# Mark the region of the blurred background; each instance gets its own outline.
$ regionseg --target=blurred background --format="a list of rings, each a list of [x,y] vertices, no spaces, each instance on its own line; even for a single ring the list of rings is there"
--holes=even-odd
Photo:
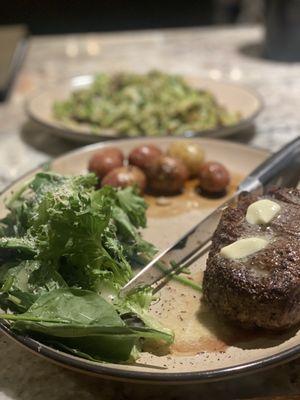
[[[56,0],[10,0],[1,3],[0,24],[25,24],[32,34],[45,34],[107,31],[158,28],[169,27],[198,26],[217,24],[252,23],[263,21],[263,0],[207,0],[203,1],[195,0],[180,2],[167,0],[163,2],[130,0],[91,0],[83,2],[79,0],[66,1]]]
[[[31,169],[86,143],[86,134],[74,134],[66,128],[56,129],[57,125],[52,113],[53,100],[67,98],[71,88],[70,77],[107,72],[131,71],[142,74],[154,69],[210,82],[218,94],[223,95],[237,106],[237,110],[252,109],[247,124],[225,136],[230,140],[273,151],[299,136],[300,128],[299,110],[300,106],[300,0],[187,0],[183,1],[115,0],[2,0],[0,14],[0,191]],[[7,343],[0,334],[0,369],[0,400],[34,399],[38,400],[79,398],[83,400],[96,398],[133,399],[133,389],[120,383],[114,386],[108,381],[93,389],[80,378],[64,371],[20,350],[16,343]],[[197,388],[182,388],[181,397],[176,385],[171,391],[166,385],[163,395],[165,400],[182,398],[190,399],[229,398],[244,398],[300,392],[300,361],[263,373],[259,371],[256,375],[242,378],[211,387],[213,394],[208,391],[201,394]],[[30,100],[45,89],[44,104],[38,96],[36,103],[39,113],[29,112]],[[245,89],[254,102],[243,101],[241,94]],[[156,395],[146,389],[149,399]],[[224,90],[223,82],[230,86],[231,90]],[[53,86],[53,92],[46,91]],[[89,393],[94,390],[98,396]]]

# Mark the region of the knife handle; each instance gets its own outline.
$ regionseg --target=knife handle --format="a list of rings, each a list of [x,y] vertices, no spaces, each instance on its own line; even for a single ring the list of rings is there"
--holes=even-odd
[[[257,167],[239,186],[239,191],[253,191],[268,187],[272,185],[281,186],[296,186],[300,177],[300,136],[291,142],[290,142],[277,152],[269,157],[269,158]]]

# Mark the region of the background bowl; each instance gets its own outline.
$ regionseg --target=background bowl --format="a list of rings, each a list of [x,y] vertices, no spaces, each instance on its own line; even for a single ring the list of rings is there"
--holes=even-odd
[[[112,129],[106,129],[100,130],[96,133],[92,132],[89,124],[81,124],[77,123],[60,121],[53,116],[53,105],[55,101],[59,101],[66,100],[70,95],[72,91],[89,87],[92,83],[94,79],[94,75],[83,75],[59,82],[39,91],[30,98],[26,105],[26,110],[29,116],[35,121],[51,129],[49,132],[65,138],[85,143],[92,143],[110,139],[119,139],[125,137]],[[216,98],[219,103],[231,112],[239,112],[241,115],[241,120],[236,124],[229,126],[198,132],[187,132],[182,136],[193,137],[198,136],[223,137],[244,131],[248,128],[252,126],[256,117],[262,109],[262,102],[258,94],[248,88],[239,85],[194,77],[185,77],[186,81],[196,88],[207,90],[211,92]]]

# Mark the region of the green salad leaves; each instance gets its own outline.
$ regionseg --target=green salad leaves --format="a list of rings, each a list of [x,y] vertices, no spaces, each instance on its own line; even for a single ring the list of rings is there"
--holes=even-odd
[[[139,229],[146,226],[146,204],[133,188],[117,190],[108,186],[96,191],[97,178],[92,174],[70,177],[48,172],[39,172],[7,201],[8,214],[0,223],[0,305],[4,313],[0,317],[9,321],[13,330],[23,333],[27,333],[43,342],[82,357],[94,360],[121,362],[135,359],[145,340],[172,342],[174,334],[152,319],[148,312],[152,297],[150,289],[143,289],[123,299],[119,295],[120,288],[133,276],[133,268],[142,265],[155,254],[155,248],[141,237]]]

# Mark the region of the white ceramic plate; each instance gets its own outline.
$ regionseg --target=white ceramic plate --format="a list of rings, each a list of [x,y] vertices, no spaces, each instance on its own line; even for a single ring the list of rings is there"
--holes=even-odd
[[[57,120],[54,116],[52,108],[55,101],[61,101],[67,99],[74,90],[89,87],[95,78],[91,75],[78,76],[71,79],[59,82],[38,92],[27,102],[26,107],[27,112],[30,117],[37,122],[51,129],[52,133],[69,139],[87,143],[91,143],[98,142],[104,139],[117,139],[122,137],[113,130],[101,130],[96,134],[92,132],[89,124],[68,123]],[[186,80],[196,88],[208,90],[215,96],[218,102],[232,112],[240,112],[241,116],[241,120],[235,125],[199,132],[187,132],[185,136],[199,136],[222,137],[230,135],[248,129],[253,123],[255,118],[262,109],[262,102],[258,94],[248,88],[230,83],[221,82],[207,79],[201,79],[187,76]]]
[[[173,329],[175,333],[175,342],[167,353],[158,348],[154,353],[144,352],[136,363],[130,365],[93,362],[72,356],[44,345],[28,337],[14,334],[4,323],[0,324],[1,329],[10,336],[36,353],[70,368],[114,379],[168,383],[186,383],[229,378],[236,375],[272,366],[297,357],[300,350],[300,337],[297,330],[274,334],[267,333],[263,331],[250,332],[244,331],[222,321],[210,310],[201,305],[201,294],[174,281],[160,291],[160,300],[153,305],[151,311],[164,325]],[[153,198],[146,198],[150,203],[148,214],[148,227],[143,233],[144,237],[162,249],[174,242],[182,234],[207,215],[225,199],[209,200],[189,190],[184,194],[172,198],[170,206],[158,207]],[[205,150],[207,160],[218,160],[226,165],[232,176],[232,183],[229,192],[233,192],[237,184],[252,170],[267,157],[268,152],[229,141],[202,139],[191,139],[201,144]],[[51,165],[52,170],[64,174],[78,174],[86,172],[88,160],[95,151],[113,143],[102,143],[71,152],[54,160]],[[173,139],[160,138],[155,140],[147,139],[137,139],[114,141],[113,145],[118,146],[126,155],[134,147],[142,143],[151,142],[165,150]],[[200,283],[205,265],[205,256],[191,266],[191,278]],[[0,198],[0,214],[5,214],[3,200],[25,180],[38,170],[35,170],[23,177],[4,192]]]

